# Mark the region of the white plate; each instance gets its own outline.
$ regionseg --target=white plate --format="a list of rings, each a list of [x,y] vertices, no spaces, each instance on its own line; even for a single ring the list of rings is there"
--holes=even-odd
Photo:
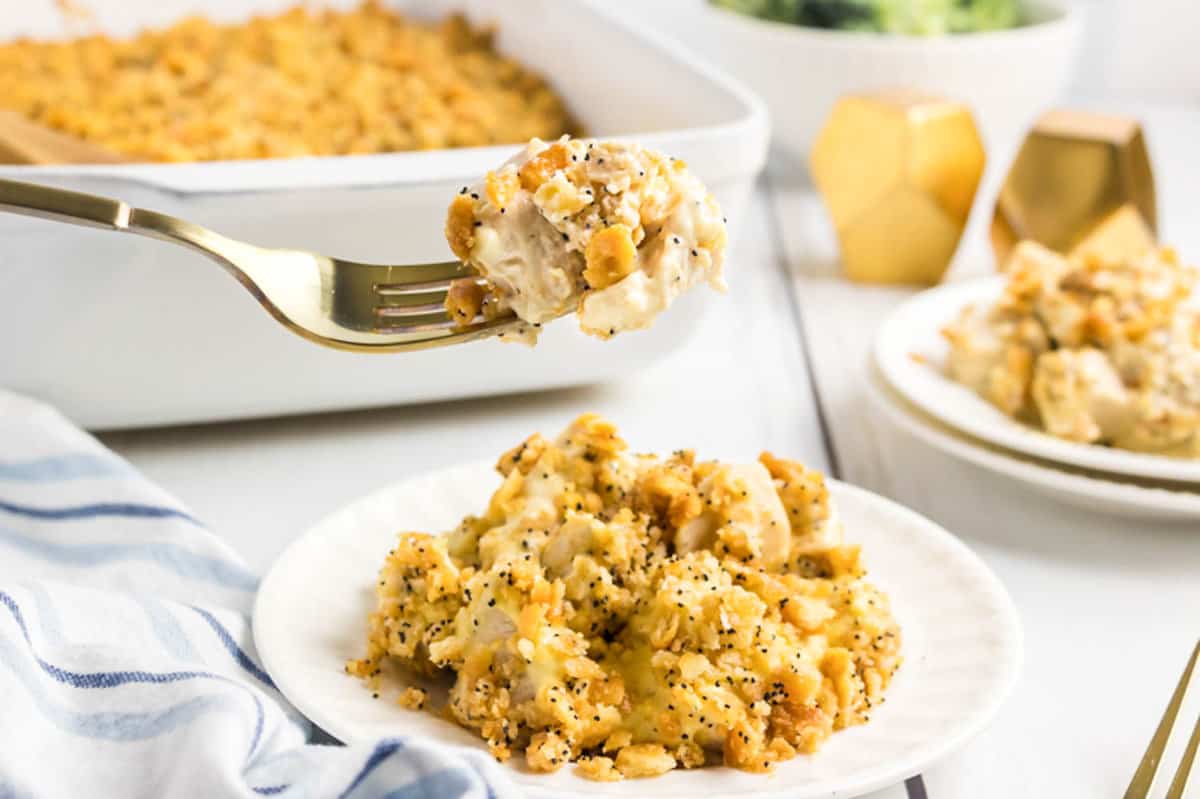
[[[1001,275],[955,282],[920,293],[896,308],[880,327],[873,346],[876,362],[887,383],[918,408],[959,431],[1007,449],[1093,471],[1171,481],[1200,483],[1200,461],[1134,452],[1068,441],[1048,434],[1010,418],[968,388],[950,379],[943,372],[949,346],[939,332],[969,304],[989,305],[1000,296],[1006,281]],[[925,363],[918,362],[912,355],[923,356]]]
[[[1195,521],[1200,519],[1200,493],[1149,486],[1098,477],[1093,474],[1071,471],[1001,450],[956,432],[912,405],[885,384],[874,368],[869,368],[867,395],[873,405],[897,427],[930,446],[954,457],[1025,484],[1033,490],[1061,501],[1097,512],[1144,519],[1152,518],[1164,521]]]
[[[852,796],[894,784],[928,767],[977,733],[995,713],[1013,685],[1021,662],[1021,633],[1015,608],[999,581],[963,543],[933,523],[885,499],[836,482],[831,486],[851,541],[862,543],[873,580],[890,594],[904,634],[905,663],[869,725],[835,734],[818,754],[785,762],[772,775],[756,775],[720,767],[674,772],[651,779],[598,784],[576,777],[571,766],[553,775],[535,775],[521,769],[521,756],[510,760],[512,778],[532,797],[662,797],[687,796],[789,799]],[[331,515],[292,544],[279,558],[261,585],[253,617],[258,652],[279,689],[309,718],[342,741],[354,742],[398,735],[417,735],[447,743],[484,748],[476,735],[429,713],[402,710],[390,701],[374,700],[361,682],[343,673],[345,660],[363,655],[367,615],[374,606],[374,579],[399,530],[445,530],[454,527],[464,514],[482,509],[499,480],[488,464],[473,464],[390,486]]]

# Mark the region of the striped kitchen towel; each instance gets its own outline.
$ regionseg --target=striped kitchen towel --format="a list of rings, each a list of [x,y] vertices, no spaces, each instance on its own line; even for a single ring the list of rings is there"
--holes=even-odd
[[[494,762],[481,752],[448,748],[406,738],[385,739],[368,746],[324,746],[307,743],[312,729],[282,697],[256,659],[248,618],[258,578],[191,514],[126,463],[44,405],[0,391],[0,799],[23,797],[392,797],[408,799],[506,798],[517,795]]]

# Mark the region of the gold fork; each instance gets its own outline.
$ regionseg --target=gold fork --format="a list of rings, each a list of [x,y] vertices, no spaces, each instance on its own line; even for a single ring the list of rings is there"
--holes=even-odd
[[[1137,770],[1125,794],[1125,799],[1146,799],[1152,789],[1160,762],[1192,679],[1193,672],[1200,656],[1200,641],[1193,651],[1185,670]],[[1186,790],[1190,772],[1200,744],[1200,718],[1198,718],[1185,749],[1182,759],[1168,789],[1165,799],[1182,799]]]
[[[443,306],[450,281],[475,275],[469,268],[457,262],[393,265],[357,263],[304,251],[264,248],[225,237],[193,223],[148,210],[131,207],[121,201],[39,185],[0,179],[0,210],[83,226],[139,234],[191,248],[216,261],[238,280],[273,317],[295,333],[320,344],[344,350],[386,352],[455,344],[514,331],[523,323],[510,314],[496,319],[475,318],[468,326],[456,325]]]

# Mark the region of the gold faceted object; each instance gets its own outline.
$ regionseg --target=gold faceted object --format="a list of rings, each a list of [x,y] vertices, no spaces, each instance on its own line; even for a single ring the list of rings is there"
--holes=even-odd
[[[1004,264],[1017,241],[1029,238],[1066,255],[1106,250],[1110,256],[1135,255],[1154,246],[1157,227],[1155,191],[1151,164],[1140,125],[1131,119],[1084,112],[1057,110],[1046,113],[1037,121],[1020,148],[998,198],[991,227],[992,244],[999,264]]]
[[[970,109],[961,104],[904,90],[847,96],[838,101],[813,146],[810,169],[837,231],[845,274],[853,280],[884,283],[936,283],[948,267],[967,220],[985,164],[985,152]]]
[[[1068,256],[1075,259],[1115,262],[1130,261],[1156,247],[1156,237],[1139,210],[1133,204],[1124,204],[1099,222],[1077,243],[1068,251]]]

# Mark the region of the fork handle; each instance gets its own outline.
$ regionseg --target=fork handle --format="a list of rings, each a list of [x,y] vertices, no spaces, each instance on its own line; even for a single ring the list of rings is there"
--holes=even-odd
[[[97,228],[120,230],[128,230],[132,208],[124,202],[104,197],[4,179],[0,179],[0,211]]]
[[[253,290],[238,265],[239,258],[256,249],[244,243],[226,237],[193,223],[155,212],[132,207],[121,201],[105,197],[5,179],[0,179],[0,211],[83,226],[137,234],[190,248],[216,261]]]

